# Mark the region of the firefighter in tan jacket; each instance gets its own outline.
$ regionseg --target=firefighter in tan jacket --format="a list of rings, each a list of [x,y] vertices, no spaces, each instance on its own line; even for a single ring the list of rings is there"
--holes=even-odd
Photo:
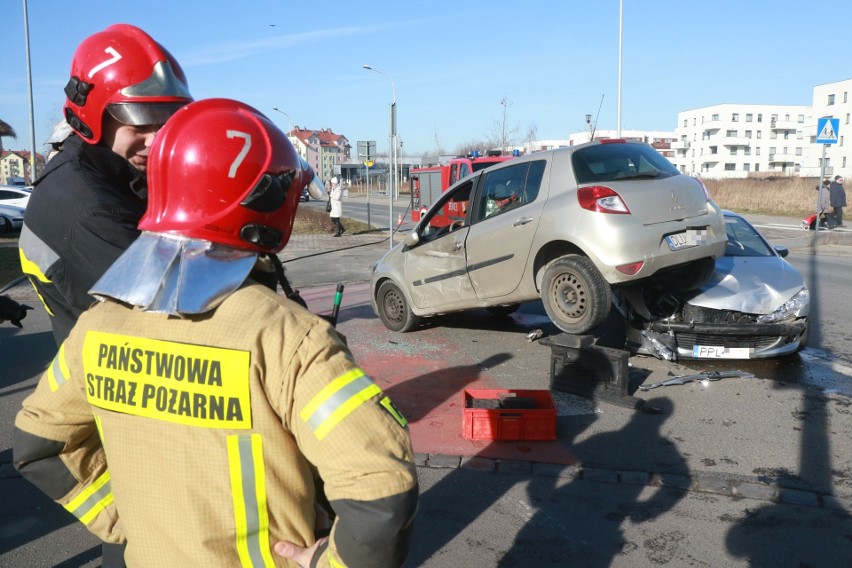
[[[313,175],[281,131],[257,110],[236,101],[212,99],[192,103],[177,112],[158,134],[149,156],[149,207],[139,226],[143,233],[94,286],[92,294],[103,300],[84,313],[15,421],[14,461],[20,472],[107,542],[127,542],[127,566],[292,566],[298,563],[322,566],[400,566],[406,558],[419,491],[406,421],[379,387],[359,368],[342,339],[328,322],[248,277],[260,255],[274,256],[288,241],[302,188]],[[322,508],[318,503],[328,503],[333,521],[329,538],[315,538]]]

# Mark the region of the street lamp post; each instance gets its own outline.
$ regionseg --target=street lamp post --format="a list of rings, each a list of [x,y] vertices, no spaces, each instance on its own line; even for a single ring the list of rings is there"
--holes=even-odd
[[[29,105],[30,131],[31,154],[30,155],[30,173],[29,184],[32,185],[36,177],[36,152],[33,99],[31,63],[29,33],[27,0],[23,0],[23,12],[26,52],[26,62],[28,89]]]
[[[390,107],[390,131],[389,136],[390,140],[389,149],[390,158],[389,193],[389,247],[393,248],[393,229],[392,225],[393,221],[393,205],[394,195],[396,188],[396,156],[397,152],[396,145],[396,104],[395,83],[391,77],[385,73],[365,64],[363,68],[377,73],[384,76],[391,82],[392,88],[392,101]]]
[[[273,107],[272,110],[276,111],[286,116],[288,120],[288,130],[287,135],[289,139],[289,137],[292,131],[292,128],[290,116],[285,112],[276,107]]]

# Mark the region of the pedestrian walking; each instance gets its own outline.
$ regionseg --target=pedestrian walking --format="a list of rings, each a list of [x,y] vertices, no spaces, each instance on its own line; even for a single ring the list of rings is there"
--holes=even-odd
[[[817,214],[819,217],[819,223],[829,229],[834,228],[835,224],[833,215],[831,209],[829,191],[830,180],[824,180],[822,184],[817,186],[818,192],[818,199]]]
[[[346,230],[341,221],[342,213],[343,190],[339,178],[336,176],[331,179],[331,188],[329,192],[329,197],[331,208],[329,214],[335,228],[335,232],[334,237],[340,237]]]
[[[846,227],[843,223],[843,208],[847,206],[846,199],[846,194],[843,185],[843,180],[841,176],[837,175],[834,179],[829,188],[830,200],[830,204],[833,210],[835,226],[842,227]]]
[[[50,159],[44,171],[36,181],[26,211],[19,241],[23,270],[45,304],[57,344],[63,341],[79,316],[94,300],[87,291],[139,234],[137,225],[146,207],[146,168],[149,148],[156,132],[173,112],[191,100],[184,72],[168,51],[141,29],[127,24],[116,24],[81,41],[72,59],[70,77],[65,89],[65,120],[73,132],[61,140],[63,150]]]
[[[17,414],[13,461],[22,474],[80,518],[92,532],[113,543],[127,540],[126,561],[130,567],[173,566],[357,566],[396,567],[405,562],[418,501],[418,486],[407,422],[380,388],[359,368],[344,340],[328,322],[249,276],[259,259],[279,253],[288,242],[301,192],[313,175],[282,131],[256,109],[229,99],[209,99],[188,104],[169,120],[150,147],[149,208],[139,224],[142,234],[91,289],[100,301],[81,316],[56,358]],[[316,537],[326,511],[333,520],[329,536]]]

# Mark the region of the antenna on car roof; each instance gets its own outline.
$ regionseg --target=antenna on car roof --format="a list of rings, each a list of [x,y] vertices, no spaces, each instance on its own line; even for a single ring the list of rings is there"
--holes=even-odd
[[[591,136],[591,140],[594,140],[595,134],[595,132],[597,125],[598,120],[604,98],[604,94],[602,94],[601,100],[599,106],[592,129]]]

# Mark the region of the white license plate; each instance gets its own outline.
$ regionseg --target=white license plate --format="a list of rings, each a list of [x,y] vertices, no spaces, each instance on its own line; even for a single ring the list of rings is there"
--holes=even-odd
[[[729,348],[718,346],[707,346],[693,345],[693,358],[712,359],[747,359],[751,358],[752,352],[752,348]]]
[[[695,246],[703,243],[706,239],[706,230],[702,229],[690,229],[683,232],[669,235],[665,238],[671,250],[678,250]]]

